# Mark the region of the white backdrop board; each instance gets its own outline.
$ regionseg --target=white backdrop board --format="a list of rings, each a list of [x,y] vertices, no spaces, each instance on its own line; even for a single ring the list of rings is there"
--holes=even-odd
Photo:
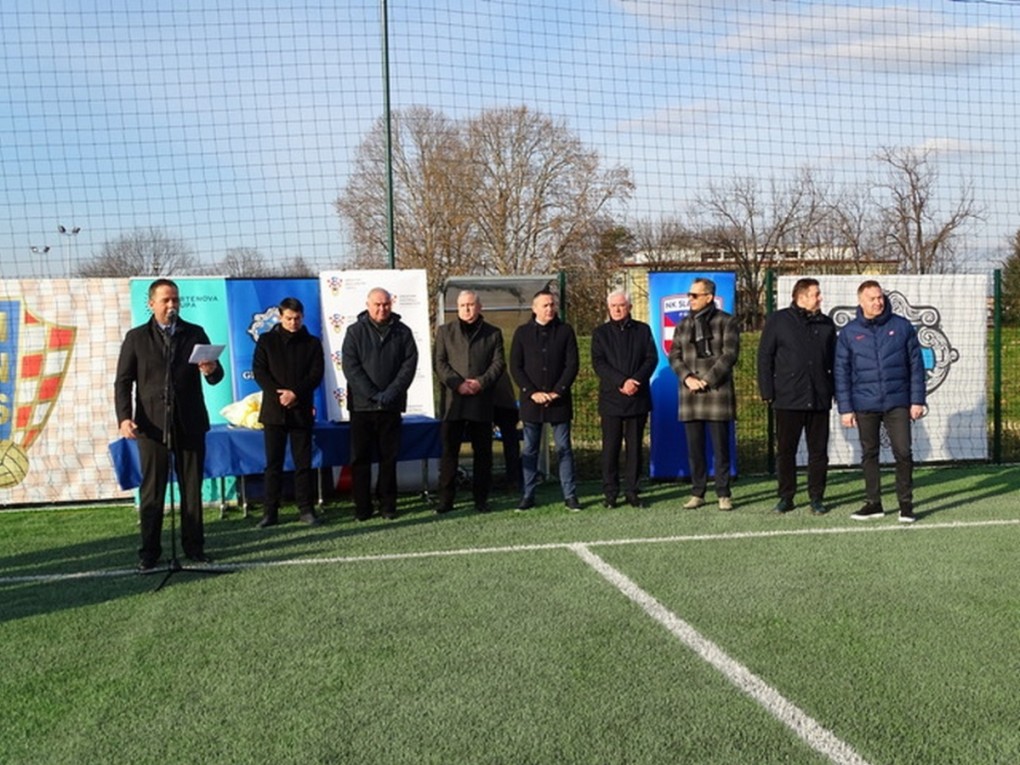
[[[380,287],[390,292],[393,300],[393,310],[412,331],[417,346],[419,357],[415,378],[408,392],[407,414],[416,414],[433,417],[435,411],[431,359],[431,337],[429,319],[427,276],[423,269],[389,270],[332,271],[320,273],[320,288],[323,326],[323,340],[331,363],[326,367],[324,384],[328,393],[329,419],[333,421],[349,421],[349,414],[346,408],[346,381],[343,374],[341,359],[342,344],[348,328],[366,308],[367,295],[372,288]]]
[[[913,451],[915,463],[988,459],[986,374],[987,297],[990,288],[988,276],[981,275],[909,276],[905,275],[855,276],[814,275],[820,281],[824,312],[831,316],[839,331],[857,314],[857,286],[866,279],[875,278],[881,285],[894,312],[910,320],[918,332],[926,371],[927,415],[913,424]],[[830,464],[851,465],[860,463],[861,455],[857,430],[843,428],[834,403],[831,417]],[[779,277],[777,306],[787,307],[798,275]],[[887,438],[883,432],[882,462],[893,462]],[[806,464],[806,450],[802,443],[797,464]]]

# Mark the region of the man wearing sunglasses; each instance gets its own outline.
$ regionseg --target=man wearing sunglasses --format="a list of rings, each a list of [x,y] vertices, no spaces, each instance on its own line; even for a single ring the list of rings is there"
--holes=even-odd
[[[730,462],[729,429],[736,416],[736,399],[733,376],[739,353],[739,329],[736,319],[730,314],[718,308],[715,303],[716,285],[711,279],[697,278],[688,292],[689,312],[675,329],[669,357],[671,367],[679,379],[679,418],[684,424],[692,483],[692,495],[684,505],[684,509],[695,509],[704,505],[708,474],[706,432],[711,440],[714,462],[715,486],[720,510],[729,511],[733,509],[729,470]]]

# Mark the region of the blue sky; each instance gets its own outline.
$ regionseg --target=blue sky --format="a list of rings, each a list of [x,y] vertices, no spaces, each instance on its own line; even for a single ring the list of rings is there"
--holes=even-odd
[[[883,147],[934,148],[947,203],[969,185],[987,218],[970,232],[968,254],[978,267],[1003,254],[1006,240],[1019,228],[1020,166],[1016,93],[1020,39],[1020,5],[970,2],[696,2],[643,0],[389,0],[392,106],[424,105],[461,118],[491,107],[524,104],[562,120],[609,163],[631,167],[637,189],[625,212],[628,220],[675,213],[709,185],[737,178],[788,178],[805,165],[838,182],[856,182],[878,170],[872,158]],[[302,256],[323,268],[341,266],[348,247],[331,203],[343,188],[358,145],[382,110],[379,0],[346,0],[341,3],[220,0],[58,2],[54,0],[5,0],[0,12],[0,268],[3,276],[57,276],[70,261],[87,259],[107,241],[135,228],[160,227],[185,241],[203,261],[219,261],[232,247],[252,247],[277,260]],[[32,248],[50,246],[54,261],[41,261]],[[74,239],[59,235],[57,225],[83,229]]]

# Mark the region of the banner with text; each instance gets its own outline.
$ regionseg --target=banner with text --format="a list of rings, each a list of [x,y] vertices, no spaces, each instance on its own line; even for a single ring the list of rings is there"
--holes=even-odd
[[[367,295],[372,288],[381,287],[392,295],[393,313],[401,315],[401,321],[411,329],[417,346],[419,360],[415,378],[408,392],[407,413],[434,417],[434,398],[431,362],[431,337],[429,317],[427,275],[423,269],[407,270],[375,270],[323,272],[320,277],[323,328],[327,357],[325,386],[328,393],[329,420],[346,421],[350,418],[346,406],[346,384],[341,363],[341,350],[346,331],[366,308]]]
[[[649,465],[651,478],[670,479],[690,476],[687,447],[683,424],[678,420],[678,379],[669,364],[669,353],[675,328],[687,314],[689,309],[688,294],[695,279],[702,278],[711,279],[716,285],[716,307],[733,314],[735,302],[736,282],[735,274],[728,272],[687,272],[677,273],[653,272],[649,275],[649,321],[659,352],[659,364],[651,380],[653,403],[650,427],[651,443]],[[731,426],[730,432],[731,452],[731,473],[736,474],[735,427]],[[714,470],[712,455],[709,449],[709,473]]]

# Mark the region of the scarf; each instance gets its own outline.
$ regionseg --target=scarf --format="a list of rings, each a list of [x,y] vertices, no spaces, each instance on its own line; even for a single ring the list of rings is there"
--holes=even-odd
[[[692,341],[695,347],[696,353],[698,358],[707,358],[713,356],[711,341],[713,338],[710,321],[716,311],[714,303],[710,305],[698,313],[693,316],[693,328]]]

